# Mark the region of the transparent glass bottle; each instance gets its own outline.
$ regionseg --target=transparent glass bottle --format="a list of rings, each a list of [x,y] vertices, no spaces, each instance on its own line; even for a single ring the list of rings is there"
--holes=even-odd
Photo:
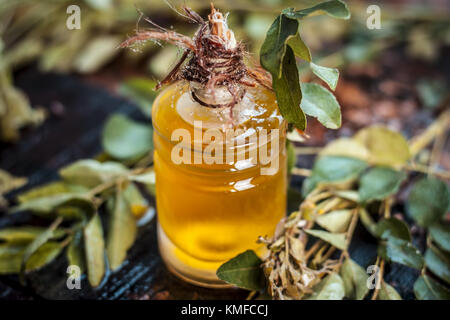
[[[259,236],[271,236],[279,220],[285,215],[287,184],[286,161],[286,123],[279,113],[274,92],[262,86],[245,88],[245,95],[233,108],[227,107],[210,108],[196,101],[223,104],[233,98],[224,88],[216,88],[213,95],[197,84],[182,80],[165,88],[154,102],[152,113],[154,132],[154,165],[157,183],[156,198],[158,221],[158,239],[161,256],[170,270],[183,279],[202,286],[219,287],[226,285],[216,277],[216,270],[221,264],[249,248],[261,253],[262,246],[256,242]]]

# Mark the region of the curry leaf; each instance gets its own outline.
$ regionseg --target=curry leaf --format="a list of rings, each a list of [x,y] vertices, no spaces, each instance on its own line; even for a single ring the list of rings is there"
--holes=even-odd
[[[110,268],[114,270],[118,269],[124,260],[125,260],[127,252],[134,242],[137,231],[136,221],[126,201],[122,192],[119,189],[114,199],[113,206],[109,206],[110,209],[109,216],[110,214],[107,238],[107,255],[109,260]]]
[[[412,268],[418,269],[420,270],[424,264],[424,260],[418,249],[413,246],[410,242],[400,239],[393,237],[389,237],[385,244],[380,244],[378,250],[378,254],[386,260],[397,263],[405,265]]]
[[[432,247],[427,249],[425,256],[425,263],[428,269],[441,279],[450,284],[450,256],[448,253],[442,252]]]
[[[81,273],[84,273],[86,268],[85,250],[84,246],[83,231],[79,230],[75,232],[72,240],[67,249],[66,253],[69,265],[74,265],[80,268]]]
[[[442,224],[443,223],[437,223],[429,227],[429,232],[433,240],[438,244],[440,248],[449,252],[450,252],[450,226]]]
[[[398,190],[401,184],[406,178],[406,174],[402,171],[397,171],[387,167],[375,167],[371,169],[361,177],[359,189],[360,200],[363,202],[367,202],[373,200],[382,200],[396,193]]]
[[[407,202],[407,206],[408,212],[415,221],[421,226],[426,227],[431,225],[442,218],[448,209],[450,204],[450,194],[447,186],[442,180],[432,177],[422,179],[415,184],[408,197]]]
[[[98,214],[95,214],[91,219],[84,229],[84,244],[86,261],[88,277],[89,283],[94,287],[99,285],[105,273],[105,254],[104,245],[103,230],[100,218]]]
[[[276,19],[268,30],[264,43],[262,45],[260,52],[260,62],[263,67],[272,74],[273,80],[282,77],[283,61],[285,61],[286,47],[286,42],[291,38],[295,36],[298,32],[299,22],[295,19],[289,18],[284,14],[280,14]],[[297,74],[296,82],[298,82],[298,72]],[[295,59],[294,59],[294,65],[296,70]],[[289,65],[285,67],[293,67]]]
[[[265,279],[263,271],[261,267],[262,261],[252,250],[247,250],[220,266],[217,272],[217,276],[222,280],[226,282],[248,290],[259,290],[265,287]]]
[[[37,250],[50,240],[55,235],[55,231],[60,224],[63,220],[60,216],[43,232],[38,235],[33,241],[28,244],[23,254],[21,264],[20,273],[21,283],[24,279],[23,277],[26,269],[26,265],[33,254],[35,254]]]
[[[307,300],[342,300],[345,295],[344,283],[341,277],[336,273],[332,273],[326,277],[322,280],[313,288],[313,292],[310,297],[307,298]]]
[[[64,180],[69,183],[81,185],[88,187],[94,187],[100,184],[125,175],[129,172],[125,166],[117,162],[105,162],[101,163],[92,159],[85,159],[77,161],[74,163],[61,169],[59,173]]]
[[[390,285],[382,281],[380,290],[378,295],[377,300],[402,300],[402,299],[399,293]]]
[[[322,227],[330,232],[335,233],[345,232],[349,224],[352,217],[354,211],[346,209],[344,210],[338,210],[332,211],[328,213],[320,215],[316,218],[316,222]]]
[[[283,61],[282,73],[280,78],[273,77],[272,81],[274,90],[276,94],[278,106],[281,114],[287,121],[294,124],[299,130],[305,130],[306,126],[306,118],[300,106],[302,96],[294,54],[291,48],[287,46]]]
[[[368,276],[365,270],[355,262],[348,257],[343,264],[340,272],[342,279],[344,283],[345,291],[345,296],[350,299],[363,300],[369,290],[367,283]]]
[[[57,194],[52,196],[37,198],[23,203],[15,207],[11,208],[10,212],[13,213],[20,211],[29,210],[35,212],[39,214],[45,215],[53,212],[59,208],[64,207],[78,207],[82,209],[86,214],[90,215],[94,210],[95,212],[95,207],[90,198],[84,195],[79,194],[67,193]]]
[[[409,229],[407,225],[402,221],[398,219],[390,217],[392,218],[381,219],[374,227],[374,231],[377,236],[382,239],[388,239],[391,237],[393,237],[407,241],[411,241],[411,237]]]
[[[347,5],[345,2],[338,0],[332,0],[330,1],[322,2],[312,7],[296,11],[289,10],[287,14],[291,17],[294,17],[298,19],[303,18],[309,15],[318,11],[320,13],[324,13],[332,17],[340,19],[349,19],[351,15]]]
[[[338,81],[339,76],[339,72],[338,69],[325,67],[318,65],[312,62],[310,62],[310,67],[313,73],[325,82],[326,82],[329,87],[334,91],[336,88]]]
[[[152,127],[148,124],[146,125],[138,123],[128,118],[124,115],[119,114],[115,114],[108,119],[104,128],[102,138],[102,144],[105,151],[111,156],[117,159],[133,159],[138,158],[150,152],[153,148]]]
[[[369,151],[369,163],[376,165],[393,166],[400,166],[405,164],[410,158],[410,152],[408,143],[404,137],[400,133],[393,131],[381,126],[373,126],[360,130],[354,137],[354,139],[366,147]]]
[[[317,118],[319,122],[323,124],[326,127],[332,129],[338,129],[341,125],[341,116],[340,107],[338,102],[332,93],[322,86],[314,83],[301,83],[301,89],[303,97],[301,103],[302,110],[308,115]]]
[[[415,295],[418,300],[450,300],[450,291],[446,288],[430,277],[426,275],[421,275],[416,281],[414,285],[414,291]]]
[[[330,183],[338,183],[350,181],[357,178],[367,167],[367,163],[361,160],[352,158],[336,156],[321,156],[315,163],[312,171],[312,175],[305,180],[302,191],[304,195],[308,194],[316,185],[323,182]]]
[[[22,226],[18,227],[14,227],[4,228],[0,230],[0,239],[9,243],[15,243],[17,244],[22,243],[22,244],[31,242],[32,241],[41,234],[46,231],[46,228],[33,226]],[[59,229],[55,229],[52,235],[52,239],[60,238],[66,234],[65,230]]]
[[[346,250],[347,248],[345,233],[331,233],[326,231],[318,230],[305,230],[305,232],[313,236],[323,240],[329,243],[333,246],[341,250]]]

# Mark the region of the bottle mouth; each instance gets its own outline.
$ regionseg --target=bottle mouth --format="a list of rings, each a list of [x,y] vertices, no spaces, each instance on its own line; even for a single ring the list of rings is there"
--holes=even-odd
[[[234,105],[238,102],[241,101],[246,91],[244,87],[240,86],[236,86],[237,94],[230,92],[229,88],[225,86],[216,86],[212,89],[198,82],[194,81],[190,81],[189,84],[191,95],[193,100],[204,106],[212,108],[226,108]]]

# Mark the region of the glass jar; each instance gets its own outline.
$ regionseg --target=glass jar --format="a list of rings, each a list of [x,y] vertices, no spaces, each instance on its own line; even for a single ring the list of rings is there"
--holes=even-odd
[[[264,247],[256,242],[259,236],[271,236],[279,220],[285,215],[287,186],[286,157],[286,123],[279,113],[274,92],[262,86],[247,88],[241,101],[232,108],[228,106],[212,108],[198,102],[226,102],[233,98],[224,88],[217,88],[212,95],[194,83],[189,83],[183,80],[169,86],[159,94],[153,105],[152,116],[154,131],[154,166],[157,184],[156,191],[156,201],[158,221],[158,237],[160,253],[168,268],[179,277],[196,284],[211,287],[221,287],[226,285],[216,277],[216,270],[221,264],[250,248],[261,254]]]

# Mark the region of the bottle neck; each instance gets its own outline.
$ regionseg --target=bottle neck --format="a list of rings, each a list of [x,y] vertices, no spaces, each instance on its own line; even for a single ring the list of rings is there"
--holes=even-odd
[[[191,94],[194,100],[200,104],[206,107],[215,108],[220,108],[229,107],[233,106],[241,101],[245,93],[245,88],[239,85],[235,86],[234,90],[238,93],[234,96],[230,91],[228,87],[224,86],[216,86],[212,89],[207,87],[207,86],[194,81],[190,81],[189,83]]]

